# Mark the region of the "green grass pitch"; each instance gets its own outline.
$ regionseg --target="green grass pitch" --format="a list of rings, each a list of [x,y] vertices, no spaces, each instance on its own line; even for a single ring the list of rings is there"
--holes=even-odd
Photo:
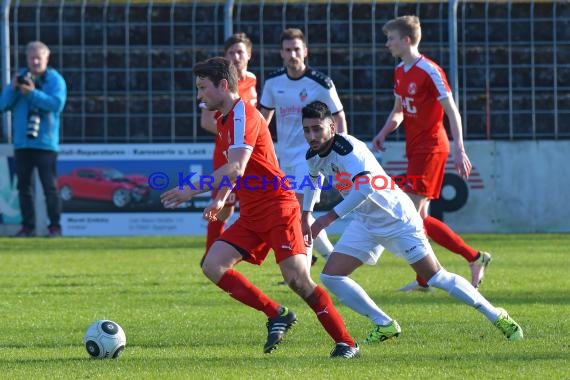
[[[385,252],[377,266],[362,268],[353,275],[385,311],[400,322],[402,334],[398,339],[371,346],[363,346],[361,359],[347,361],[328,359],[333,343],[321,328],[311,310],[286,287],[276,285],[281,278],[272,254],[261,268],[242,263],[236,267],[269,295],[297,311],[299,322],[273,354],[261,353],[266,334],[264,315],[240,304],[226,295],[202,275],[198,263],[203,251],[204,239],[187,237],[20,239],[0,238],[0,378],[8,379],[391,379],[570,379],[570,234],[478,235],[472,234],[463,236],[473,246],[492,252],[494,256],[480,291],[495,305],[506,308],[524,329],[525,339],[520,342],[510,343],[482,315],[438,290],[430,293],[400,293],[395,290],[414,279],[412,271],[403,260]],[[127,347],[118,360],[94,360],[89,358],[82,344],[83,332],[93,320],[106,318],[118,322],[127,334]],[[368,320],[343,306],[338,306],[349,330],[357,340],[363,339],[372,326]],[[463,259],[434,245],[439,259],[451,271],[469,277],[469,268]],[[320,259],[312,272],[316,282],[323,263]]]

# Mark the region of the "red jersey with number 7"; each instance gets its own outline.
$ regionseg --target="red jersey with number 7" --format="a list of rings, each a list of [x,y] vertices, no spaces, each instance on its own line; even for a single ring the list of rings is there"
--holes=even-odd
[[[405,128],[406,144],[406,153],[408,157],[415,153],[449,152],[449,140],[443,124],[444,110],[439,101],[451,95],[451,91],[444,71],[434,62],[422,55],[415,63],[408,67],[402,62],[395,68],[394,77],[394,94],[401,101],[404,117],[403,124]]]

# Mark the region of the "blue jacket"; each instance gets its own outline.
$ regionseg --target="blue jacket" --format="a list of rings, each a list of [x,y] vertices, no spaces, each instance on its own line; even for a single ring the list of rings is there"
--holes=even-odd
[[[48,67],[42,79],[36,79],[36,89],[26,96],[22,95],[18,89],[14,90],[11,83],[5,86],[0,97],[0,112],[12,111],[13,144],[15,149],[31,148],[55,151],[59,151],[60,115],[65,105],[67,96],[67,87],[64,79],[55,69]],[[28,121],[28,114],[30,107],[40,110],[41,120],[39,133],[37,139],[31,139],[26,136],[26,132]],[[19,74],[23,74],[28,70],[22,69]]]

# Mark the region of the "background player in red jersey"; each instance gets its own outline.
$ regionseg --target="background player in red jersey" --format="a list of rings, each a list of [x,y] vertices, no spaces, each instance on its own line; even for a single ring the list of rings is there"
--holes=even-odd
[[[233,63],[236,68],[238,76],[238,93],[241,99],[255,107],[257,106],[257,92],[256,88],[257,82],[256,76],[252,73],[248,71],[248,65],[252,52],[252,42],[245,33],[235,33],[226,40],[224,44],[224,56]],[[229,196],[223,208],[218,214],[216,219],[208,222],[207,232],[206,253],[215,240],[223,233],[227,221],[233,214],[237,200],[236,192],[232,192]],[[215,112],[203,108],[201,114],[201,127],[206,130],[216,135],[216,139],[220,137],[217,133],[216,120],[214,117]],[[214,171],[224,164],[224,157],[219,144],[216,144],[214,149],[213,158],[213,167]],[[217,192],[215,189],[212,193],[212,198],[216,198]]]
[[[483,278],[485,269],[491,260],[489,253],[476,250],[465,243],[463,239],[444,223],[428,214],[430,200],[439,198],[445,170],[445,164],[450,152],[450,146],[443,122],[444,112],[448,118],[454,146],[454,163],[459,174],[464,178],[470,175],[472,165],[465,151],[462,134],[461,117],[454,101],[444,72],[437,64],[421,54],[418,49],[421,38],[421,28],[419,18],[415,16],[403,16],[387,21],[382,30],[387,37],[386,45],[393,56],[402,59],[394,71],[394,87],[395,101],[393,109],[383,127],[373,140],[373,145],[376,149],[383,150],[386,136],[398,128],[403,121],[406,129],[406,153],[408,160],[407,176],[412,179],[404,185],[404,189],[412,199],[424,221],[424,227],[428,236],[436,242],[454,253],[462,255],[470,264],[472,285],[477,287]],[[400,289],[404,291],[428,288],[427,282],[419,276],[414,282]]]
[[[268,317],[268,336],[264,348],[264,353],[270,353],[276,348],[289,328],[297,321],[295,313],[267,296],[233,267],[242,261],[261,265],[272,248],[284,279],[290,288],[306,301],[315,313],[319,321],[336,344],[330,357],[351,358],[359,356],[360,352],[358,346],[348,332],[328,293],[311,279],[306,261],[305,244],[301,229],[299,205],[294,193],[287,184],[281,186],[284,174],[279,168],[267,122],[255,107],[239,99],[236,69],[230,61],[220,56],[196,64],[192,70],[196,77],[197,97],[210,111],[216,111],[217,127],[221,137],[217,141],[227,162],[214,172],[212,186],[219,189],[217,196],[205,210],[203,215],[208,219],[215,219],[235,184],[240,200],[240,217],[211,245],[202,265],[203,273],[214,283],[232,297],[244,304],[262,312]],[[200,188],[200,180],[193,184],[175,188],[161,194],[161,200],[166,207],[175,207],[210,188]]]

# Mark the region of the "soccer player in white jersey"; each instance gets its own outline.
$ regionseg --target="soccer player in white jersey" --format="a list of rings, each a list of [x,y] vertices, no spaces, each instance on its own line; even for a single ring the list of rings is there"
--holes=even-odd
[[[316,100],[326,103],[332,112],[338,133],[346,133],[346,121],[342,105],[332,80],[324,74],[306,65],[305,60],[308,54],[308,50],[303,32],[299,29],[290,28],[283,31],[281,35],[281,56],[283,60],[284,67],[269,75],[264,84],[261,97],[259,101],[260,111],[269,123],[274,115],[276,119],[277,143],[277,155],[282,169],[296,186],[295,193],[301,205],[303,201],[303,191],[297,188],[308,171],[304,157],[306,148],[303,133],[301,119],[301,109],[306,105]],[[315,248],[326,259],[332,251],[333,247],[324,230],[315,238]],[[308,260],[312,259],[309,251],[307,252]]]
[[[302,230],[309,245],[313,237],[336,220],[352,213],[353,217],[337,243],[320,276],[322,283],[343,303],[359,313],[370,318],[375,326],[363,343],[379,342],[396,337],[402,332],[399,324],[388,315],[372,300],[361,286],[348,276],[363,264],[376,264],[384,248],[405,259],[416,273],[424,277],[430,286],[445,290],[453,297],[475,308],[501,330],[508,340],[515,341],[523,338],[523,331],[504,309],[496,308],[487,300],[463,277],[445,270],[438,261],[424,233],[422,220],[412,201],[387,175],[365,144],[352,136],[336,134],[336,125],[326,104],[319,102],[314,102],[302,108],[302,119],[304,136],[310,147],[306,154],[312,186],[303,186],[305,192],[302,219]],[[311,225],[309,217],[313,209],[323,174],[339,188],[344,199],[330,211],[316,219]]]

